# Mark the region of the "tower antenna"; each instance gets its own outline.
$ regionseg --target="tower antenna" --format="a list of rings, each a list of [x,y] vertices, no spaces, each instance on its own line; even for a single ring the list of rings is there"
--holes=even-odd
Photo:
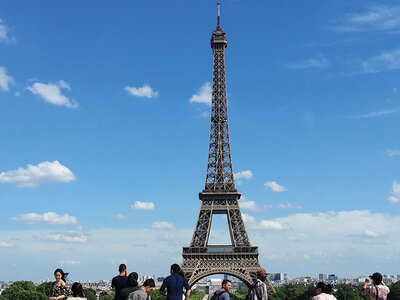
[[[217,26],[219,29],[220,25],[220,3],[219,2],[217,3],[218,11]]]

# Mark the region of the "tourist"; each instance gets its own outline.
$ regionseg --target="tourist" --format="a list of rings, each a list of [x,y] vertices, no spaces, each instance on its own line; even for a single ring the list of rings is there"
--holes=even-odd
[[[222,280],[221,289],[217,290],[211,298],[213,300],[230,300],[229,293],[231,289],[232,285],[230,280],[226,279]]]
[[[275,290],[267,276],[267,275],[271,274],[264,269],[260,267],[257,271],[257,278],[253,285],[254,290],[255,288],[255,293],[257,297],[257,299],[262,300],[266,300],[272,296],[275,292]]]
[[[189,285],[187,281],[184,277],[182,272],[178,264],[171,265],[170,275],[165,278],[160,289],[160,293],[167,296],[167,300],[182,300],[183,288],[186,290],[185,295],[185,299],[188,299],[191,291]]]
[[[85,297],[84,290],[80,282],[74,282],[71,287],[72,295],[72,297],[69,297],[68,300],[86,300],[87,298]]]
[[[370,300],[374,299],[375,300],[386,300],[387,296],[390,291],[389,289],[382,280],[382,276],[380,273],[376,272],[371,276],[366,278],[363,287],[361,291],[361,295],[369,295],[370,299]],[[372,279],[372,285],[367,286],[371,281]]]
[[[133,272],[129,274],[127,282],[127,287],[122,289],[120,293],[119,294],[119,300],[127,300],[130,293],[131,293],[139,289],[137,279],[138,281],[138,274],[135,272]]]
[[[56,300],[67,299],[69,292],[68,288],[66,285],[66,278],[68,274],[69,273],[64,273],[64,271],[63,270],[58,268],[54,271],[55,283],[54,281],[51,288],[49,300]]]
[[[115,295],[114,299],[117,300],[119,300],[119,294],[122,289],[126,287],[127,287],[127,282],[128,278],[127,273],[127,268],[125,264],[120,264],[119,267],[119,275],[115,276],[112,280],[111,285],[112,288],[115,288]]]
[[[155,283],[153,279],[147,279],[139,289],[129,294],[128,300],[151,300],[151,296],[147,294],[155,287]]]
[[[323,282],[318,282],[316,286],[316,294],[318,294],[310,299],[313,300],[336,300],[336,299],[333,295],[329,294],[332,290],[332,286],[330,284],[326,284]]]

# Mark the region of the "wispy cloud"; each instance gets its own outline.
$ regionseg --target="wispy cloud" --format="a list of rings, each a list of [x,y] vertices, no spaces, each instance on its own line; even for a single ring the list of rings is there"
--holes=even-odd
[[[241,208],[241,209],[254,211],[257,212],[261,211],[267,208],[265,206],[263,207],[258,206],[256,202],[247,199],[243,196],[242,196],[239,203]]]
[[[281,204],[278,205],[279,208],[287,209],[294,208],[294,205],[292,203],[288,202]]]
[[[81,244],[82,243],[86,243],[88,239],[84,234],[76,232],[71,232],[67,233],[51,233],[39,238],[39,239],[43,240],[56,242],[71,243],[77,243]]]
[[[380,5],[378,6],[373,6],[369,7],[366,11],[355,13],[350,13],[345,15],[339,20],[337,25],[330,28],[333,30],[339,32],[354,32],[377,31],[395,31],[400,29],[400,5]]]
[[[9,32],[8,28],[0,18],[0,43],[9,44],[16,44],[16,39],[15,37],[11,37],[9,36]]]
[[[0,183],[8,183],[15,184],[21,188],[34,188],[44,183],[67,183],[71,181],[75,180],[75,176],[70,169],[62,165],[56,160],[52,162],[47,161],[39,163],[38,165],[28,165],[26,169],[22,168],[18,168],[17,170],[13,170],[0,173]]]
[[[386,151],[385,154],[389,157],[393,157],[400,156],[400,151],[398,150],[390,149]]]
[[[383,116],[390,115],[396,112],[395,110],[383,110],[379,111],[376,111],[368,113],[355,115],[351,115],[339,116],[337,118],[357,119],[370,118],[382,117]]]
[[[15,246],[15,244],[3,241],[0,241],[0,248],[11,248]]]
[[[7,76],[6,68],[4,67],[0,67],[0,89],[5,90],[3,91],[7,91],[9,90],[9,86],[10,84],[14,84],[14,81],[12,77],[8,75]]]
[[[301,61],[286,64],[286,67],[289,69],[299,70],[313,68],[319,68],[324,69],[322,68],[327,68],[330,64],[329,60],[323,55],[322,54],[318,54],[318,55],[312,58],[300,60]]]
[[[64,265],[80,265],[81,263],[80,261],[70,260],[63,260],[59,261],[59,264]]]
[[[209,82],[205,82],[203,85],[196,94],[192,95],[192,96],[189,100],[189,102],[194,103],[192,102],[198,103],[202,103],[206,104],[211,105],[212,96],[212,92],[211,85]]]
[[[34,94],[39,96],[47,102],[59,106],[63,106],[71,108],[76,108],[80,105],[76,101],[66,96],[61,93],[61,88],[69,90],[71,89],[69,84],[62,80],[56,83],[46,83],[48,84],[36,82],[31,86],[27,89]]]
[[[141,87],[136,88],[136,87],[127,86],[123,89],[129,93],[127,94],[138,97],[154,98],[158,96],[159,94],[158,92],[153,90],[149,84],[143,84],[143,86]]]
[[[160,222],[155,222],[152,224],[152,228],[154,229],[161,230],[170,230],[174,229],[174,227],[172,223],[167,222],[163,221],[158,221]]]
[[[253,176],[253,172],[252,174],[251,170],[244,170],[246,171],[242,171],[235,173],[234,172],[234,177],[238,184],[240,184],[242,183],[242,179],[251,179]]]
[[[59,215],[53,212],[45,212],[47,213],[39,214],[33,213],[23,214],[16,217],[12,217],[11,220],[24,223],[32,224],[36,223],[40,223],[52,225],[73,225],[77,224],[77,220],[76,217],[68,215],[69,214]]]
[[[393,181],[392,186],[391,196],[389,197],[389,201],[394,204],[399,203],[400,201],[400,183],[396,182],[398,181]]]
[[[256,230],[275,230],[280,231],[286,229],[288,229],[288,226],[281,223],[281,222],[274,220],[262,220],[258,221],[257,219],[252,216],[246,214],[242,214],[243,219],[246,224],[246,227]]]
[[[358,59],[353,62],[353,69],[350,75],[352,75],[378,73],[386,71],[396,70],[400,69],[400,48],[393,49],[395,50],[384,51],[379,54],[366,59]]]
[[[146,202],[136,201],[135,203],[131,205],[131,208],[135,210],[154,210],[155,206],[153,202]]]
[[[264,185],[265,189],[269,189],[273,191],[274,192],[281,192],[286,191],[286,188],[283,186],[274,181],[268,181],[264,183]]]

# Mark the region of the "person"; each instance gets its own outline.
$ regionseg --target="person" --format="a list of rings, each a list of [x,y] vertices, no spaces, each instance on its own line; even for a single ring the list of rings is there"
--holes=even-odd
[[[318,282],[316,286],[316,294],[318,294],[310,299],[313,300],[336,300],[336,299],[333,295],[329,294],[332,290],[332,286],[330,284],[326,284],[323,282]]]
[[[114,288],[115,288],[115,294],[114,298],[115,300],[119,300],[119,294],[122,289],[126,287],[127,287],[127,282],[128,278],[127,273],[127,268],[125,264],[120,264],[119,267],[119,275],[115,276],[112,280],[111,287]]]
[[[361,291],[361,295],[369,295],[370,299],[371,300],[386,300],[387,296],[390,291],[389,289],[382,280],[382,276],[379,272],[375,272],[371,276],[366,278],[363,287]],[[367,286],[371,281],[372,279],[372,285]]]
[[[83,288],[80,282],[74,282],[71,287],[72,295],[72,297],[68,297],[68,300],[87,300],[87,298],[85,296]]]
[[[191,293],[190,287],[187,281],[184,277],[182,272],[178,264],[172,264],[170,271],[170,275],[165,278],[160,289],[160,293],[167,296],[166,300],[182,300],[183,288],[186,290],[185,295],[185,300],[189,299],[190,291]]]
[[[150,279],[147,279],[139,289],[135,291],[130,293],[128,297],[128,300],[151,300],[151,296],[147,294],[155,287],[155,284],[154,279]]]
[[[54,281],[51,288],[49,300],[59,300],[66,299],[69,295],[69,290],[67,286],[66,285],[66,278],[68,274],[69,273],[63,273],[65,272],[61,269],[59,268],[54,271],[55,283]]]
[[[225,279],[222,281],[221,288],[215,292],[213,297],[210,297],[219,300],[230,300],[229,293],[231,289],[232,285],[230,280],[226,279]]]
[[[272,296],[275,292],[275,290],[267,276],[267,275],[271,274],[264,269],[260,267],[257,271],[257,278],[253,284],[253,287],[258,300],[266,300]]]
[[[131,293],[139,289],[138,282],[137,283],[138,278],[138,274],[135,272],[133,272],[129,274],[127,282],[127,287],[122,289],[120,293],[119,294],[119,300],[127,300],[130,293]]]

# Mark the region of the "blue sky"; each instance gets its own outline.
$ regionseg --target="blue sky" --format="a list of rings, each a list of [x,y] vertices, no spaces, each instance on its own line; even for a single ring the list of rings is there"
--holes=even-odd
[[[210,89],[212,70],[211,32],[216,27],[216,1],[71,1],[9,2],[1,4],[0,22],[0,280],[39,280],[50,277],[57,266],[69,271],[73,280],[109,279],[114,275],[120,262],[126,262],[129,270],[144,274],[167,275],[169,264],[181,261],[182,247],[189,245],[200,205],[197,194],[204,188],[209,135]],[[259,246],[261,264],[272,272],[287,272],[289,277],[335,273],[341,277],[368,274],[375,271],[391,274],[399,273],[400,241],[398,230],[400,223],[400,144],[398,136],[400,125],[400,41],[400,4],[396,1],[250,1],[221,1],[221,24],[227,34],[226,65],[232,159],[238,190],[242,193],[241,208],[252,245]],[[213,222],[211,243],[226,243],[226,222],[218,215]]]

